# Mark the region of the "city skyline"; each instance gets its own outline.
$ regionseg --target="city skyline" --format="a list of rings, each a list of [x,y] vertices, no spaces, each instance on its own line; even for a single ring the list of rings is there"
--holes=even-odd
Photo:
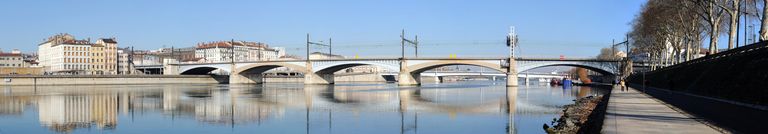
[[[334,52],[346,56],[385,56],[394,57],[399,55],[399,32],[404,29],[408,38],[418,35],[422,44],[419,54],[427,56],[469,55],[485,57],[505,55],[504,37],[508,31],[508,26],[515,26],[521,37],[520,54],[526,56],[548,56],[591,57],[597,55],[601,47],[608,47],[612,39],[623,40],[625,34],[630,28],[629,24],[643,1],[588,1],[577,3],[550,3],[493,1],[466,4],[458,1],[424,2],[395,1],[391,2],[330,2],[335,4],[307,1],[271,2],[234,1],[222,2],[182,2],[174,1],[152,2],[111,2],[85,1],[76,3],[60,2],[2,2],[3,11],[0,15],[10,19],[1,26],[8,31],[0,32],[0,38],[6,41],[0,47],[6,50],[17,48],[25,52],[34,52],[37,44],[41,43],[43,38],[59,33],[69,33],[79,38],[105,38],[116,37],[123,47],[133,46],[139,49],[150,50],[162,47],[193,47],[196,43],[231,39],[264,42],[273,46],[285,47],[288,54],[304,56],[305,34],[310,33],[314,42],[334,38]],[[21,9],[31,5],[50,10]],[[58,13],[63,10],[70,14],[39,17]],[[480,45],[484,47],[462,47],[465,45]],[[551,50],[552,46],[567,49]],[[547,7],[559,10],[540,10]],[[326,51],[321,48],[312,51]],[[551,41],[555,37],[560,41]]]

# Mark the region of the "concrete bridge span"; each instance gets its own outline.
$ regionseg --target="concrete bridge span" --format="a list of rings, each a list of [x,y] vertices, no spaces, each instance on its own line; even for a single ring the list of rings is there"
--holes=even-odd
[[[211,71],[216,70],[221,70],[230,74],[230,83],[263,83],[263,73],[269,70],[277,68],[284,67],[294,71],[304,72],[305,84],[334,84],[333,73],[345,69],[352,67],[366,65],[371,65],[380,67],[397,72],[398,85],[418,85],[421,83],[420,76],[425,71],[441,67],[455,65],[466,65],[484,67],[506,74],[508,82],[507,86],[517,86],[517,74],[521,72],[536,68],[551,66],[571,66],[587,68],[608,75],[615,75],[622,74],[620,67],[623,62],[619,60],[574,59],[548,59],[518,58],[510,60],[509,58],[415,58],[411,59],[393,58],[374,58],[370,59],[339,59],[317,60],[289,60],[245,62],[206,63],[194,64],[170,64],[163,66],[164,70],[164,74],[173,75],[183,75],[206,74]]]

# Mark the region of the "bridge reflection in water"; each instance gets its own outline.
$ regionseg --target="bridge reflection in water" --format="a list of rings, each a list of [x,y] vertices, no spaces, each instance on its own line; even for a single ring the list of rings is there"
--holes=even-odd
[[[569,104],[573,98],[605,93],[603,91],[586,88],[566,89],[559,87],[506,87],[504,83],[484,82],[464,82],[424,85],[420,87],[399,87],[395,84],[365,83],[342,83],[335,85],[271,84],[259,85],[105,85],[69,86],[5,87],[0,95],[0,128],[3,132],[18,133],[43,132],[47,131],[60,132],[94,132],[111,131],[131,133],[152,133],[152,129],[162,129],[166,132],[212,132],[239,133],[258,132],[281,133],[502,133],[542,133],[541,125],[558,116],[562,105]],[[28,128],[33,125],[38,125],[48,129],[34,130],[20,130],[16,128]]]

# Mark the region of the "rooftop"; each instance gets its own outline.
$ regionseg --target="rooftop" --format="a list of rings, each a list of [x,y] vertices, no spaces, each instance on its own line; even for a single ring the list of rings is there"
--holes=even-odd
[[[0,53],[0,56],[19,56],[19,57],[23,55],[19,53]]]
[[[103,41],[101,42],[110,43],[117,43],[116,39],[114,38],[103,38],[99,40]]]
[[[264,43],[257,42],[237,41],[233,42],[229,41],[215,41],[217,42],[199,43],[198,44],[196,48],[200,49],[213,48],[230,48],[234,45],[235,46],[241,46],[252,47],[268,49],[268,45]]]

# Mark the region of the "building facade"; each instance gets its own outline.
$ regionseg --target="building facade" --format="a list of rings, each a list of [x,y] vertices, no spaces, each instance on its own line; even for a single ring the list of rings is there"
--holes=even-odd
[[[200,62],[212,63],[215,62],[232,62],[255,61],[262,61],[275,60],[285,55],[284,48],[269,48],[267,44],[257,42],[235,41],[217,41],[219,42],[199,43],[197,46],[195,52],[195,58],[198,58]]]
[[[74,36],[67,34],[58,34],[48,38],[46,41],[38,45],[38,56],[39,64],[43,69],[46,74],[116,74],[116,50],[111,50],[118,45],[114,39],[101,39],[95,43],[91,43],[90,39],[82,40],[75,39]]]
[[[23,55],[20,53],[4,53],[0,52],[0,67],[22,67],[25,65],[24,62]]]
[[[32,56],[22,54],[19,50],[15,50],[9,53],[0,52],[0,75],[38,75],[42,74],[42,68],[38,67],[36,61],[27,59]]]
[[[90,51],[91,74],[104,74],[109,72],[106,68],[105,48],[103,45],[99,44],[95,44],[91,46]]]
[[[132,61],[132,57],[133,58],[130,52],[130,50],[122,49],[118,49],[117,54],[118,52],[118,57],[117,74],[121,74],[126,75],[134,74],[136,73],[134,65]]]
[[[104,46],[103,47],[103,56],[98,56],[104,58],[104,68],[102,69],[104,73],[109,74],[117,74],[117,52],[118,44],[116,40],[116,38],[106,38],[97,40],[96,45]]]

